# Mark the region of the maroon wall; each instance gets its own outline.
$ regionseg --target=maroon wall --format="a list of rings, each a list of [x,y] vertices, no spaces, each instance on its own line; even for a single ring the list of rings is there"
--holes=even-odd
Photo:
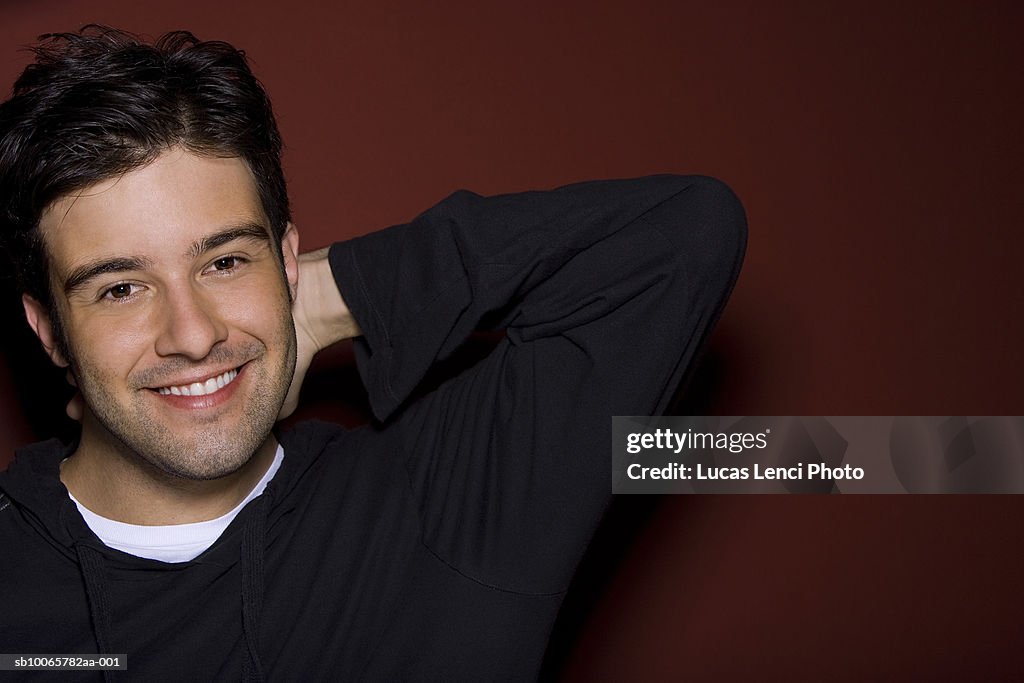
[[[747,206],[751,233],[746,268],[683,407],[718,414],[1024,414],[1024,289],[1020,282],[1023,191],[1021,4],[1012,2],[821,3],[705,2],[442,3],[385,3],[175,2],[0,0],[0,81],[6,89],[29,58],[15,49],[41,34],[97,21],[152,34],[182,27],[245,47],[274,100],[287,145],[286,168],[306,249],[405,220],[459,186],[485,193],[550,186],[584,178],[679,172],[711,173],[729,182]],[[589,561],[590,582],[580,588],[558,628],[551,666],[569,680],[614,679],[640,672],[646,678],[844,680],[957,676],[970,679],[1024,676],[1019,616],[1024,605],[1021,519],[1024,503],[1019,497],[699,497],[624,503]],[[65,396],[52,391],[40,356],[11,322],[0,348],[0,462],[19,444],[63,429],[54,419]],[[354,421],[361,415],[359,390],[349,399],[314,409]],[[343,353],[335,376],[356,382]],[[5,320],[16,314],[16,299],[5,295]]]

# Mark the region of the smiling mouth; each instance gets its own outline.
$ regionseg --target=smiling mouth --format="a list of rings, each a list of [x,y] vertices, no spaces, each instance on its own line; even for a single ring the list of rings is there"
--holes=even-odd
[[[161,387],[154,390],[159,394],[164,395],[187,396],[200,396],[214,394],[230,384],[237,378],[240,368],[235,368],[219,375],[208,379],[203,382],[195,382],[191,384]]]

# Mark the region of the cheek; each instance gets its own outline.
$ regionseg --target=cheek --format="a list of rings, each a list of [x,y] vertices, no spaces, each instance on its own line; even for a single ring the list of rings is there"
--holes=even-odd
[[[258,337],[275,336],[290,325],[291,307],[286,289],[275,280],[253,287],[240,288],[220,298],[216,307],[221,320],[247,333]]]
[[[135,366],[151,343],[151,327],[147,322],[107,316],[73,318],[65,324],[65,332],[74,364],[90,374],[116,375],[125,373]]]

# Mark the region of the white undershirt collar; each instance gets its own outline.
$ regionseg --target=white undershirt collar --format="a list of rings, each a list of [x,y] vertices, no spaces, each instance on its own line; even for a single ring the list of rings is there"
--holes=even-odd
[[[246,504],[261,494],[279,469],[284,457],[283,448],[279,445],[273,461],[265,474],[249,493],[234,509],[215,519],[200,522],[172,525],[151,526],[130,524],[109,519],[93,512],[84,506],[72,495],[68,494],[77,507],[87,525],[105,545],[135,556],[171,563],[190,561],[210,547],[220,536]]]

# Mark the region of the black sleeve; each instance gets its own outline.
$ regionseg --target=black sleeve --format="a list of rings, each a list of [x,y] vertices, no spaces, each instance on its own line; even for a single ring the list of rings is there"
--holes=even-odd
[[[340,290],[365,335],[355,341],[357,361],[379,426],[405,457],[411,489],[421,512],[424,542],[440,559],[472,579],[525,594],[564,591],[611,495],[611,415],[652,415],[664,410],[685,368],[717,318],[737,276],[746,242],[745,214],[734,194],[722,182],[703,176],[656,176],[632,180],[581,183],[549,191],[485,197],[461,190],[410,222],[332,246],[329,260]],[[506,329],[506,336],[485,360],[418,401],[405,402],[433,363],[453,353],[482,322]]]

